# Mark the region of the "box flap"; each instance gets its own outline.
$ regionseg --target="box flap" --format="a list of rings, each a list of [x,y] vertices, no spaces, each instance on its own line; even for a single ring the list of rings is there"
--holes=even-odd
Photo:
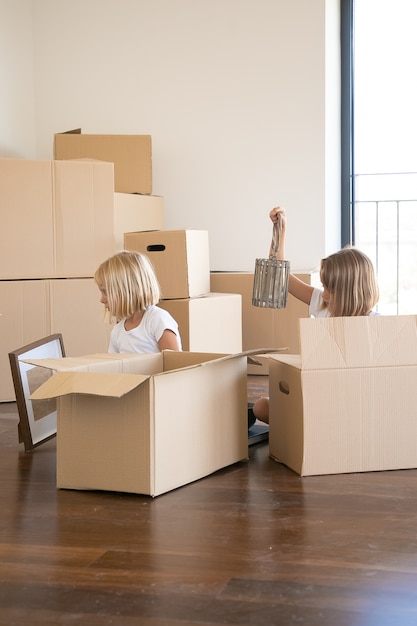
[[[24,362],[31,365],[57,371],[83,369],[87,369],[93,363],[100,362],[103,360],[98,358],[97,359],[88,357],[64,357],[60,358],[24,359],[21,360]]]
[[[288,351],[288,347],[284,347],[282,348],[265,349],[259,350],[260,349],[246,351],[248,364],[261,366],[265,364],[256,357],[267,356],[271,358],[276,354]]]
[[[78,370],[87,371],[95,371],[104,370],[116,372],[123,372],[132,373],[129,363],[137,360],[142,356],[135,353],[122,354],[104,353],[99,353],[95,354],[73,357],[32,359],[22,359],[23,362],[40,367],[56,371]]]
[[[259,355],[275,353],[288,350],[285,348],[263,349],[257,348],[234,354],[227,354],[199,352],[189,352],[185,351],[181,352],[166,350],[162,352],[164,359],[164,364],[163,371],[160,375],[167,371],[171,371],[193,367],[208,366],[212,363],[216,363],[223,360],[229,360],[237,358],[248,357],[248,362],[252,362],[252,358]],[[257,360],[253,361],[257,364]]]
[[[31,394],[30,399],[35,400],[54,398],[71,394],[83,394],[99,396],[119,398],[133,390],[149,378],[149,375],[119,374],[99,373],[72,371],[61,371],[50,377],[47,381]]]
[[[257,348],[234,354],[229,354],[198,352],[179,352],[166,350],[161,353],[145,354],[128,353],[124,354],[103,353],[74,357],[31,359],[24,359],[23,362],[55,371],[73,371],[122,373],[131,374],[143,373],[144,369],[147,375],[155,375],[174,370],[206,365],[214,361],[247,356],[249,362],[257,363],[256,356],[264,354],[275,353],[288,350],[287,348],[261,349]]]
[[[224,360],[231,359],[238,357],[247,357],[248,362],[252,362],[257,363],[256,356],[269,355],[276,353],[284,352],[288,350],[287,346],[280,348],[263,348],[249,349],[237,354],[233,354],[225,355],[220,359]]]
[[[409,365],[417,365],[417,337],[416,326],[417,316],[413,315],[405,316],[376,316],[300,319],[300,339],[302,368],[306,370],[366,367],[379,367]]]
[[[76,128],[78,129],[74,129],[62,132],[63,133],[56,133],[57,135],[62,134],[81,134],[82,130],[81,128]]]

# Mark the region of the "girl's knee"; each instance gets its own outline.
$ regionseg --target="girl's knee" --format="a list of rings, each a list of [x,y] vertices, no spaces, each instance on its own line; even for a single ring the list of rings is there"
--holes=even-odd
[[[254,404],[253,408],[253,412],[256,418],[261,421],[265,423],[269,423],[269,397],[260,397]]]

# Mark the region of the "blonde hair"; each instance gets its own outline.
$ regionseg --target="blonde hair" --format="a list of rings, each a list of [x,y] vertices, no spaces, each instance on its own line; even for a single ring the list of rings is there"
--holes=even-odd
[[[347,246],[339,251],[321,260],[320,269],[320,278],[323,285],[332,296],[331,317],[352,316],[368,316],[379,300],[379,290],[373,265],[368,256],[359,250],[351,246]],[[321,308],[326,308],[326,303]]]
[[[154,269],[148,257],[138,252],[122,251],[109,258],[101,264],[95,273],[94,277],[98,287],[106,290],[107,304],[110,315],[118,321],[128,318],[135,313],[146,309],[150,306],[158,303],[161,295],[160,288]]]

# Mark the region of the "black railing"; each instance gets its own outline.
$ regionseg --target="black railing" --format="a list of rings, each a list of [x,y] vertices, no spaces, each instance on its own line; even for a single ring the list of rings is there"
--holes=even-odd
[[[408,314],[417,313],[417,172],[409,172],[397,174],[375,174],[359,175],[354,177],[355,199],[352,212],[354,221],[355,244],[370,256],[375,264],[381,295],[378,311],[384,314]]]

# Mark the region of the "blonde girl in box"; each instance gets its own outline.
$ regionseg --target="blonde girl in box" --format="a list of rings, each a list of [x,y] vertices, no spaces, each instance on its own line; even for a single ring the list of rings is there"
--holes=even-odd
[[[101,294],[100,302],[104,305],[110,316],[116,323],[111,332],[109,347],[109,353],[151,353],[167,350],[181,351],[182,347],[178,324],[168,312],[157,306],[161,296],[159,284],[152,265],[147,256],[138,252],[122,251],[108,259],[100,265],[95,274],[95,279]]]
[[[372,261],[362,252],[352,246],[348,246],[320,261],[320,277],[322,288],[315,288],[299,279],[295,275],[290,275],[288,289],[289,293],[309,306],[310,317],[319,317],[365,316],[378,314],[373,311],[379,299],[379,290]],[[281,219],[282,231],[276,257],[280,260],[285,260],[285,237],[287,221],[285,209],[281,207],[276,207],[270,211],[269,216],[274,223]],[[257,400],[249,410],[248,420],[255,418],[268,423],[269,419],[269,399],[264,397]]]

